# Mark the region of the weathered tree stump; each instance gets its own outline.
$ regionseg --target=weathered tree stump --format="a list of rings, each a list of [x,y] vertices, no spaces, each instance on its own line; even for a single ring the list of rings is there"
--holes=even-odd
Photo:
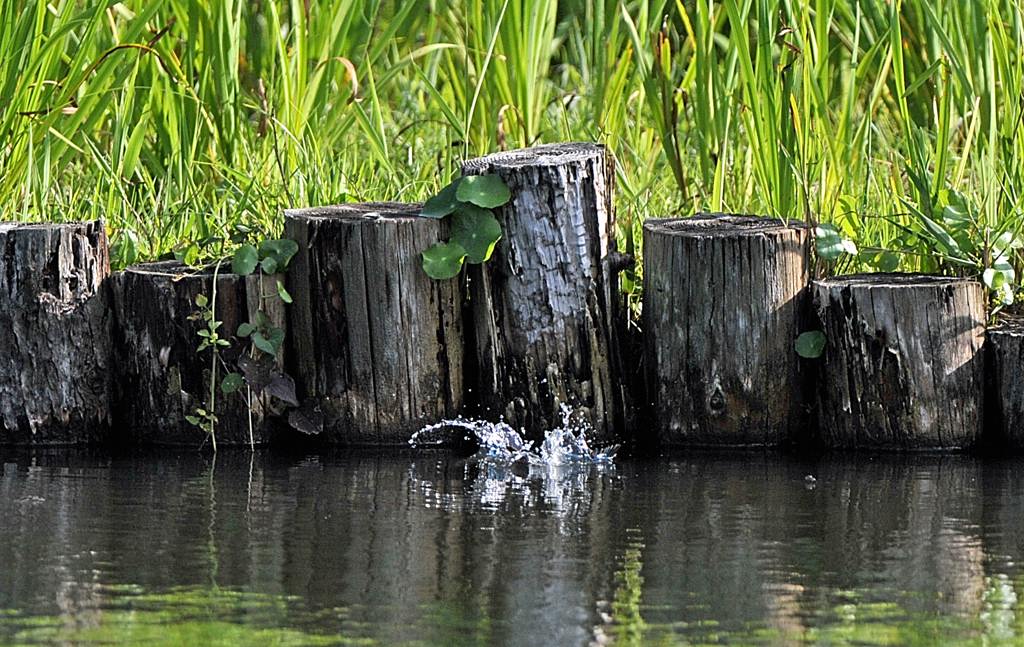
[[[966,279],[910,274],[867,274],[843,276],[812,282],[813,300],[827,340],[817,383],[820,431],[828,447],[847,448],[914,449],[964,448],[976,443],[982,431],[983,355],[985,308],[982,284]]]
[[[200,446],[209,440],[204,430],[186,418],[196,416],[197,409],[209,410],[214,357],[210,349],[198,351],[202,339],[198,333],[207,327],[195,299],[202,294],[208,299],[216,320],[223,322],[216,332],[232,344],[220,350],[214,387],[215,440],[218,446],[261,444],[269,440],[271,426],[267,420],[272,404],[270,392],[243,387],[234,393],[223,393],[219,384],[229,372],[239,372],[239,358],[254,356],[249,340],[235,336],[240,324],[255,321],[261,303],[272,326],[285,327],[283,307],[275,298],[261,300],[260,295],[276,295],[276,278],[255,274],[243,278],[230,272],[230,264],[200,269],[190,268],[173,260],[137,265],[115,275],[114,294],[118,323],[115,335],[117,356],[118,394],[115,418],[119,430],[135,442],[150,444]],[[281,362],[266,358],[267,369]],[[214,275],[216,274],[216,294],[214,299]]]
[[[464,175],[498,174],[511,189],[512,201],[495,211],[504,233],[488,263],[469,267],[469,300],[467,376],[472,386],[471,396],[484,415],[504,417],[511,426],[524,428],[533,439],[562,422],[562,404],[574,409],[574,418],[592,427],[597,442],[612,442],[621,428],[626,394],[626,382],[619,378],[618,341],[625,317],[618,289],[617,273],[626,259],[615,250],[613,198],[614,167],[603,146],[591,144],[556,144],[495,154],[464,163]]]
[[[643,320],[648,398],[652,406],[653,428],[661,445],[715,445],[719,446],[772,445],[785,440],[802,423],[801,372],[793,344],[800,331],[809,272],[809,229],[802,223],[746,216],[700,215],[692,218],[647,220],[644,226],[644,297]]]
[[[993,433],[993,440],[1015,449],[1024,449],[1024,317],[1003,317],[998,324],[989,328],[986,333],[986,405],[990,418],[988,427]]]
[[[463,402],[463,344],[459,280],[434,281],[422,269],[420,253],[443,238],[445,222],[419,217],[419,204],[368,203],[286,211],[286,236],[300,243],[287,277],[294,302],[290,309],[291,330],[289,363],[304,397],[316,397],[325,421],[326,440],[342,444],[403,445],[423,426],[455,415]]]
[[[110,427],[111,361],[111,318],[107,280],[110,272],[108,242],[102,221],[83,223],[53,224],[0,224],[0,407],[0,443],[65,444],[103,440]]]

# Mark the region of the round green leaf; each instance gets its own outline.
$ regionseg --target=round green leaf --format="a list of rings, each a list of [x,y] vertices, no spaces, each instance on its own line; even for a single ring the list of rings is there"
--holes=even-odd
[[[470,203],[483,208],[493,208],[503,205],[509,201],[511,197],[510,190],[503,180],[496,174],[470,176],[463,178],[457,189],[456,194],[458,201],[465,203]]]
[[[494,215],[490,210],[477,207],[471,204],[461,204],[453,217],[451,240],[459,245],[466,251],[466,262],[477,264],[489,259],[497,242],[502,237],[502,229]]]
[[[276,273],[279,268],[277,259],[273,256],[267,256],[260,262],[260,266],[264,274],[270,275]]]
[[[271,341],[260,332],[254,332],[252,335],[252,343],[260,350],[271,355],[275,354],[277,349],[271,342]]]
[[[233,372],[226,375],[222,381],[220,386],[221,390],[224,394],[229,394],[237,392],[245,383],[241,374]]]
[[[1015,295],[1012,285],[1009,283],[1003,283],[999,288],[994,291],[1001,305],[1005,306],[1009,306],[1013,304]]]
[[[459,244],[454,242],[439,243],[422,253],[423,261],[423,268],[427,275],[434,279],[448,279],[457,275],[461,269],[464,260],[466,256],[466,250]]]
[[[246,322],[241,324],[240,324],[237,330],[236,335],[243,338],[247,337],[257,330],[255,326],[250,323]]]
[[[795,348],[796,352],[802,357],[810,359],[814,359],[821,356],[826,344],[826,337],[822,331],[811,331],[800,334],[796,341]]]
[[[456,196],[458,186],[459,186],[463,178],[459,178],[445,187],[436,195],[428,199],[424,204],[421,210],[420,215],[424,217],[438,219],[453,213],[458,205],[458,200]]]
[[[259,260],[256,248],[250,244],[246,244],[241,246],[236,250],[232,260],[232,272],[240,276],[245,276],[250,274],[255,270]]]
[[[298,245],[294,240],[286,239],[274,239],[265,241],[260,245],[259,252],[259,256],[265,261],[269,258],[273,258],[273,263],[274,271],[281,271],[285,270],[290,261],[298,251]]]
[[[834,225],[828,224],[822,224],[815,228],[815,241],[816,251],[819,257],[827,261],[834,261],[844,254],[856,255],[858,250],[856,244],[848,238],[844,237]]]

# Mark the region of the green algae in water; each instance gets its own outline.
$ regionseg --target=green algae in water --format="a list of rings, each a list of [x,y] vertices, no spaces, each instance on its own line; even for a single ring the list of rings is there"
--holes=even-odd
[[[12,609],[0,610],[0,644],[22,645],[61,644],[239,645],[244,644],[277,645],[354,645],[375,644],[371,639],[305,631],[284,625],[302,625],[304,613],[294,608],[298,598],[266,595],[221,588],[182,588],[160,593],[144,593],[136,586],[102,587],[126,597],[111,598],[107,607],[92,609],[83,609],[73,615],[28,616]]]

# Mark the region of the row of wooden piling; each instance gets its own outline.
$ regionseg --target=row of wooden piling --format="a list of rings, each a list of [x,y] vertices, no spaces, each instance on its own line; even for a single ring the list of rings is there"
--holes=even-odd
[[[1005,392],[1007,382],[1014,384],[1018,363],[1012,359],[1002,373],[993,366],[991,384],[985,385],[985,305],[982,284],[968,279],[910,274],[859,274],[810,281],[811,237],[804,223],[735,216],[708,216],[689,219],[651,220],[645,224],[644,325],[649,398],[653,411],[652,421],[661,445],[772,445],[795,441],[831,448],[890,449],[957,449],[977,446],[984,439],[986,396]],[[993,440],[1008,438],[1013,432],[1000,421],[1000,411],[1020,410],[1023,400],[991,397],[989,427]],[[799,333],[820,330],[827,341],[821,358],[802,360],[793,349]],[[992,347],[1006,347],[1005,334],[998,327],[989,332]]]
[[[239,277],[222,267],[194,271],[173,262],[143,264],[111,276],[102,223],[0,226],[0,443],[78,443],[121,437],[136,442],[199,445],[205,436],[189,418],[208,401],[212,371],[209,354],[195,351],[203,319],[195,316],[197,295],[209,296],[230,342],[218,360],[227,371],[242,362],[245,345],[233,333],[262,310],[287,339],[267,370],[295,390],[250,389],[216,398],[216,436],[221,445],[259,443],[303,432],[337,444],[403,445],[419,427],[460,414],[505,420],[535,438],[563,422],[566,406],[598,443],[629,441],[674,446],[778,445],[789,441],[850,448],[931,449],[975,447],[986,431],[1004,439],[1024,416],[1024,389],[1015,382],[1024,329],[1012,325],[990,329],[985,362],[985,307],[981,285],[970,280],[910,275],[859,275],[811,281],[811,231],[801,223],[745,216],[705,215],[694,218],[649,220],[644,227],[643,308],[640,329],[630,325],[618,278],[633,263],[616,248],[613,164],[602,146],[563,143],[488,156],[465,163],[463,174],[497,173],[511,189],[512,200],[495,211],[504,231],[491,259],[443,282],[428,278],[420,266],[420,252],[447,235],[447,222],[418,217],[419,205],[372,203],[286,211],[284,234],[300,247],[286,275]],[[793,349],[799,333],[822,329],[827,340],[823,357],[802,360]],[[280,279],[294,300],[289,306],[264,298]]]

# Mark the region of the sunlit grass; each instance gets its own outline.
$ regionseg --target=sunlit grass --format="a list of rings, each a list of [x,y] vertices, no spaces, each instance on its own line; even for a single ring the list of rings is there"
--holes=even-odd
[[[706,210],[748,212],[832,223],[859,244],[861,255],[841,260],[832,270],[902,268],[977,274],[1002,262],[1019,270],[1018,257],[993,242],[1021,231],[1024,94],[1024,13],[1013,0],[901,0],[522,0],[398,3],[370,0],[281,1],[165,0],[108,4],[91,0],[0,3],[0,206],[4,219],[45,220],[106,218],[117,245],[115,261],[121,265],[202,243],[217,245],[236,221],[274,232],[282,207],[355,200],[425,198],[449,181],[463,157],[555,140],[598,140],[608,144],[619,162],[617,199],[625,245],[631,245],[642,218]]]

